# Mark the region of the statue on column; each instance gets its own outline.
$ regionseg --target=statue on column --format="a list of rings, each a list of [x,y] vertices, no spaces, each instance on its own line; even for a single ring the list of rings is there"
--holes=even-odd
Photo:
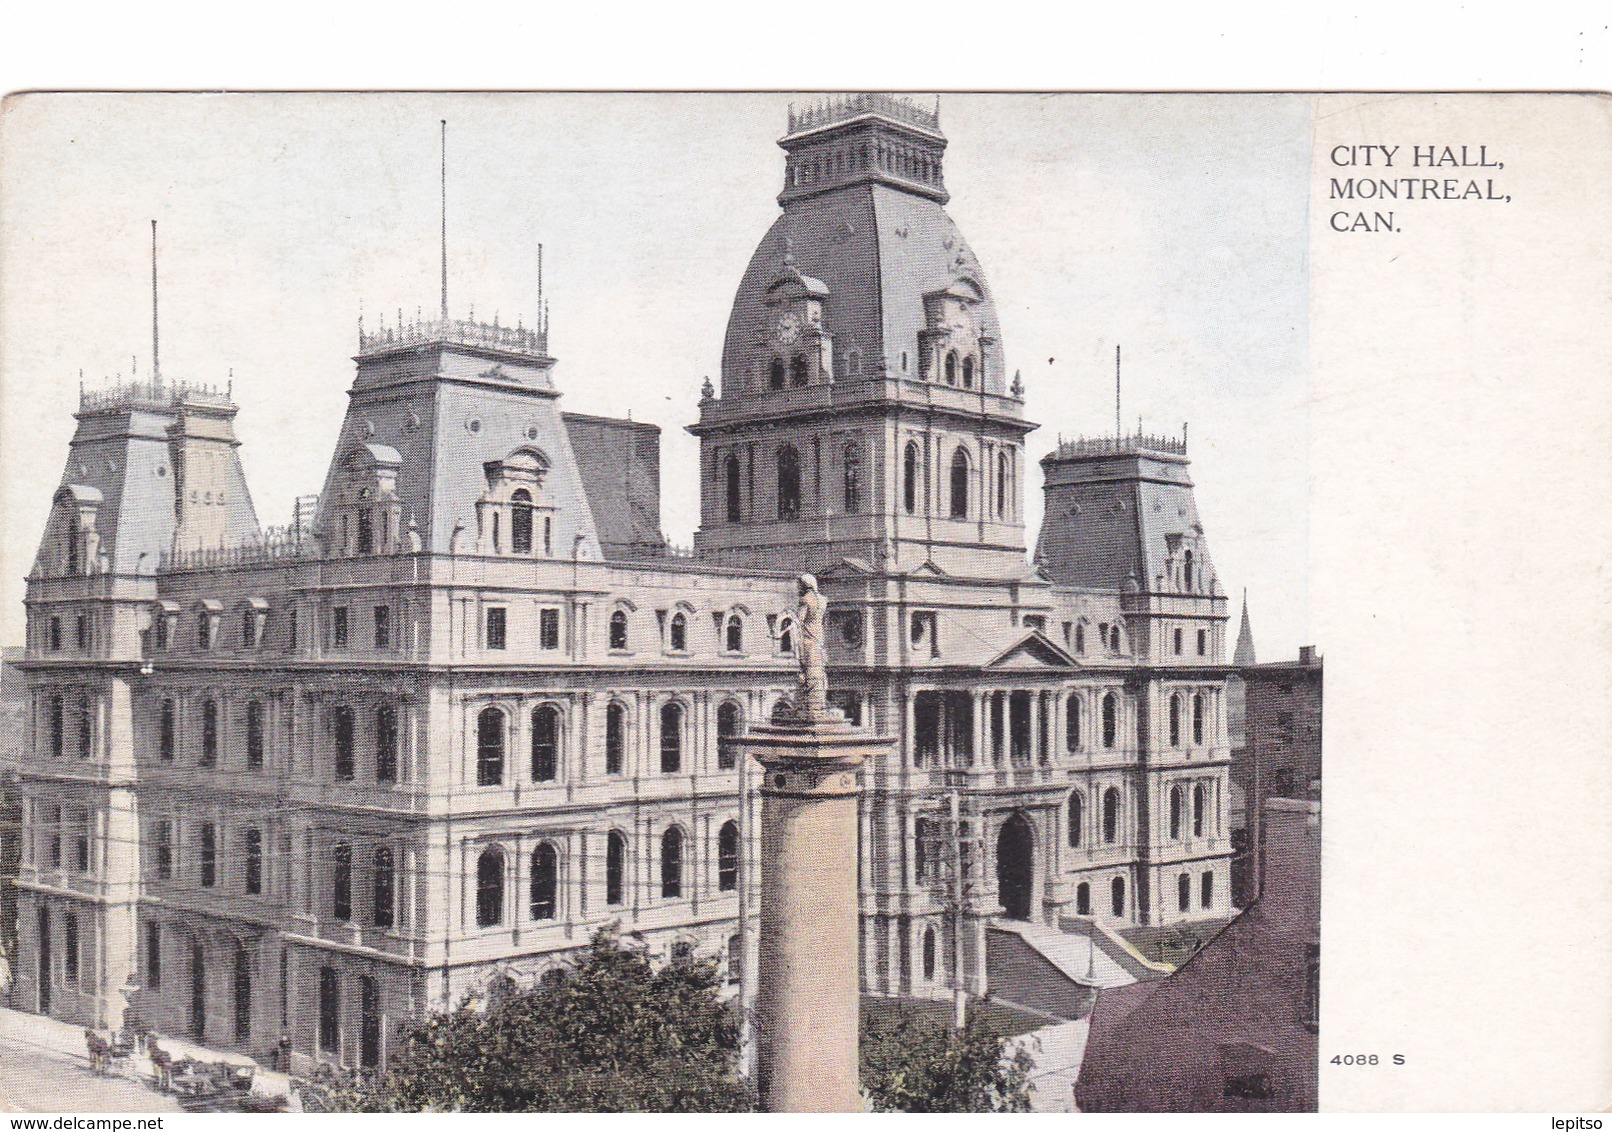
[[[824,635],[826,603],[818,589],[818,583],[812,574],[801,574],[797,582],[799,601],[796,613],[797,636],[797,662],[799,666],[800,715],[807,720],[820,720],[828,715],[827,697],[826,644]]]

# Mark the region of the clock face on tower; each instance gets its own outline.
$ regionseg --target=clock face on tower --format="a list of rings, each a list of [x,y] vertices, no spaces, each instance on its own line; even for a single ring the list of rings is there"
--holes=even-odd
[[[785,311],[779,316],[775,330],[778,341],[783,344],[793,344],[799,337],[801,326],[799,315],[792,311]]]

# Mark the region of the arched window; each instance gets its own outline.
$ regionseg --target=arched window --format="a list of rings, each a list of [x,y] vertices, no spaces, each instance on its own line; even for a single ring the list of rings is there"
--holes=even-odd
[[[1105,792],[1103,798],[1103,839],[1106,844],[1113,844],[1118,842],[1119,822],[1120,796],[1118,788],[1110,787]]]
[[[532,494],[525,488],[519,488],[511,495],[511,551],[515,554],[530,554],[532,550],[533,520]]]
[[[264,709],[261,701],[253,700],[247,704],[245,721],[246,741],[246,764],[248,769],[257,770],[262,768],[264,755]]]
[[[1195,745],[1200,745],[1204,742],[1205,700],[1203,693],[1198,693],[1193,696],[1192,717],[1192,740]]]
[[[1077,694],[1070,694],[1066,701],[1066,745],[1068,750],[1073,751],[1080,749],[1082,739],[1081,730],[1082,720],[1081,697]]]
[[[218,707],[216,701],[209,699],[202,703],[202,741],[199,765],[205,767],[216,766],[219,747],[219,730]],[[87,757],[88,753],[86,739],[89,733],[86,726],[88,715],[81,702],[79,722],[80,757]]]
[[[398,778],[398,737],[396,709],[388,704],[377,707],[375,717],[376,757],[376,780],[384,784],[395,783]]]
[[[1085,651],[1085,632],[1084,625],[1077,623],[1074,632],[1074,639],[1076,652],[1083,654]]]
[[[665,831],[661,840],[661,859],[660,863],[661,883],[661,897],[667,899],[681,898],[682,893],[682,865],[684,836],[680,828],[672,826]]]
[[[682,652],[687,650],[687,617],[681,612],[676,612],[671,619],[669,633],[669,647],[671,651]]]
[[[505,715],[499,708],[489,706],[479,713],[477,721],[477,785],[482,786],[496,786],[502,784],[504,771],[505,747]]]
[[[949,351],[945,358],[944,367],[944,375],[946,383],[950,385],[956,385],[958,356],[955,351]]]
[[[1180,786],[1171,787],[1169,798],[1169,838],[1178,840],[1182,834],[1183,796]]]
[[[611,614],[609,621],[609,629],[608,646],[610,650],[621,651],[628,649],[628,621],[626,612],[618,609]]]
[[[967,450],[960,446],[956,450],[952,459],[950,475],[950,517],[954,519],[967,519],[970,468]]]
[[[786,367],[781,358],[774,357],[771,362],[769,372],[769,385],[772,390],[781,390],[785,389],[786,373]]]
[[[963,387],[971,389],[973,387],[975,364],[972,355],[963,358],[962,369],[962,381]]]
[[[1189,874],[1183,873],[1178,876],[1178,910],[1182,912],[1189,911],[1191,906],[1191,878]]]
[[[626,737],[626,706],[617,702],[612,702],[606,710],[605,758],[605,770],[607,774],[616,775],[623,774]]]
[[[718,891],[729,892],[737,891],[739,875],[739,832],[736,822],[729,820],[720,828],[718,838]]]
[[[1201,874],[1200,893],[1200,906],[1207,910],[1213,906],[1214,892],[1214,872],[1206,871]]]
[[[164,699],[161,704],[159,718],[159,758],[164,761],[170,761],[174,758],[176,745],[176,709],[173,699]],[[58,757],[62,754],[62,741],[63,721],[62,698],[58,695],[50,698],[50,731],[52,755]]]
[[[1068,801],[1068,844],[1072,847],[1081,847],[1084,842],[1084,817],[1085,803],[1084,796],[1079,790],[1071,792]]]
[[[375,849],[372,860],[372,915],[374,926],[389,929],[395,925],[395,868],[393,850],[387,846],[381,846]]]
[[[561,716],[558,708],[552,704],[542,704],[533,710],[531,718],[531,774],[534,782],[548,782],[556,779]]]
[[[1008,457],[1005,451],[999,449],[997,457],[996,508],[996,517],[1000,519],[1006,516],[1008,492]]]
[[[1117,740],[1117,719],[1118,703],[1116,695],[1110,691],[1102,699],[1102,741],[1105,748],[1114,748]]]
[[[742,517],[741,490],[741,471],[740,462],[736,454],[730,453],[725,462],[725,490],[726,520],[731,523],[741,522]]]
[[[854,444],[847,444],[843,453],[843,509],[845,513],[852,514],[860,512],[862,506],[860,485],[862,460],[859,448]]]
[[[359,509],[356,515],[356,523],[355,554],[362,556],[373,554],[373,524],[372,513],[368,507]]]
[[[623,903],[626,873],[626,852],[627,844],[625,835],[618,831],[612,831],[607,838],[605,878],[606,882],[605,903],[611,906],[618,906]]]
[[[1111,908],[1114,916],[1121,917],[1125,916],[1126,902],[1125,881],[1123,877],[1114,877],[1111,883]]]
[[[724,644],[727,651],[736,653],[743,651],[743,624],[742,619],[738,613],[730,613],[726,619]]]
[[[1207,793],[1204,785],[1200,783],[1193,787],[1192,830],[1194,837],[1203,837],[1205,832],[1207,804]]]
[[[801,498],[801,474],[799,453],[793,446],[786,444],[779,449],[777,455],[777,513],[780,520],[790,521],[798,518]]]
[[[925,928],[922,946],[922,957],[923,973],[925,980],[931,981],[935,978],[936,970],[937,950],[936,935],[933,925]]]
[[[1076,914],[1087,916],[1091,915],[1091,890],[1089,882],[1082,882],[1077,886],[1076,895]]]
[[[1183,565],[1183,577],[1184,589],[1188,592],[1194,592],[1194,561],[1193,552],[1189,549],[1185,551]]]
[[[498,926],[503,920],[504,886],[504,859],[502,851],[494,846],[484,850],[478,858],[476,869],[476,922],[478,927]]]
[[[1120,628],[1117,623],[1111,627],[1110,632],[1109,647],[1112,651],[1117,653],[1122,651],[1122,646]]]
[[[790,381],[792,386],[800,387],[808,384],[808,363],[804,354],[797,354],[791,359],[790,368]]]
[[[794,651],[793,644],[793,619],[786,616],[780,619],[778,641],[779,652],[784,655],[793,655]]]
[[[916,441],[909,441],[904,451],[903,462],[903,480],[902,485],[904,510],[908,515],[916,514],[918,494],[918,473],[919,451]]]
[[[334,845],[332,852],[332,914],[335,919],[341,921],[350,921],[352,917],[352,850],[350,845],[344,842]]]
[[[333,772],[336,779],[342,781],[351,781],[355,774],[355,720],[352,708],[346,705],[339,705],[334,708],[332,717],[334,754],[333,763]]]
[[[660,768],[662,773],[676,773],[680,771],[681,765],[683,710],[679,703],[669,702],[662,706],[660,713]]]
[[[530,917],[535,920],[556,919],[558,910],[558,857],[556,849],[551,843],[542,842],[533,850],[531,861],[530,901]]]
[[[1173,747],[1179,747],[1181,738],[1181,701],[1179,695],[1172,695],[1169,702],[1169,744]]]
[[[737,764],[737,753],[734,742],[742,727],[742,716],[740,706],[732,700],[723,702],[719,707],[717,714],[717,733],[718,745],[717,752],[718,768],[725,770],[734,769]]]

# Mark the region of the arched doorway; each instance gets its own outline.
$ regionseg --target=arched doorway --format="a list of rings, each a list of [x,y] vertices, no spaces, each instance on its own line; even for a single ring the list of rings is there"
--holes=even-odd
[[[1002,826],[997,843],[997,868],[998,896],[1007,918],[1018,920],[1030,920],[1033,882],[1033,838],[1029,822],[1022,813],[1014,813]]]

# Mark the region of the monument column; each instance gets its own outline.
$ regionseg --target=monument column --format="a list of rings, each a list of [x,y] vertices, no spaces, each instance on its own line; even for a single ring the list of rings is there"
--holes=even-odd
[[[756,1011],[757,1083],[763,1109],[770,1112],[858,1112],[864,1109],[859,1079],[858,773],[865,759],[890,746],[890,741],[849,725],[841,713],[825,704],[826,676],[822,638],[824,603],[810,574],[799,580],[801,600],[796,619],[801,676],[796,717],[748,729],[741,743],[763,768],[761,786],[759,991]]]

